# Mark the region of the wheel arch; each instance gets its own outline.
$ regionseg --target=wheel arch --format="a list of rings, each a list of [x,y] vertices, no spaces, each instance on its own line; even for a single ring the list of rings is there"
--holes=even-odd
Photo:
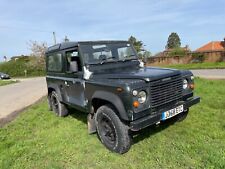
[[[60,102],[62,102],[62,98],[61,93],[59,87],[56,86],[58,85],[49,85],[48,88],[48,96],[54,91],[57,93],[59,98]]]
[[[126,112],[125,108],[122,101],[118,96],[113,93],[104,91],[99,91],[95,92],[92,98],[91,102],[91,106],[93,106],[95,113],[99,107],[103,105],[110,104],[116,109],[118,114],[117,115],[123,120],[128,121],[129,119]]]

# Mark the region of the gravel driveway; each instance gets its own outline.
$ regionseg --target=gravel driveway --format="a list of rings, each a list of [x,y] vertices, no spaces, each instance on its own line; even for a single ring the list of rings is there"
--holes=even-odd
[[[3,86],[0,87],[0,125],[6,121],[8,120],[9,121],[10,116],[11,116],[20,110],[24,109],[26,107],[31,105],[36,102],[41,98],[47,95],[47,89],[45,79],[44,77],[40,77],[36,78],[20,79],[21,82],[9,85]]]

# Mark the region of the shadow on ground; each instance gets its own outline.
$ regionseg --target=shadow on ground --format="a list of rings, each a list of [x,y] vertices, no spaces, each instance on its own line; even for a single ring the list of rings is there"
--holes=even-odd
[[[133,138],[133,144],[135,144],[145,139],[146,138],[150,137],[155,134],[164,130],[169,127],[169,126],[174,124],[174,120],[173,118],[171,119],[166,120],[168,121],[163,122],[158,125],[153,125],[141,130],[142,131],[132,132],[131,133],[131,134]],[[69,109],[70,114],[68,115],[80,121],[86,125],[87,125],[87,114],[84,112],[79,111],[75,109]]]
[[[76,110],[78,109],[69,108],[69,116],[71,116],[76,119],[80,121],[86,125],[87,125],[87,113]]]
[[[153,125],[141,130],[137,132],[134,132],[132,133],[133,137],[133,144],[135,144],[145,139],[146,138],[148,138],[159,132],[163,131],[164,130],[175,123],[174,119],[168,119],[167,121],[163,122],[162,122],[158,125]]]

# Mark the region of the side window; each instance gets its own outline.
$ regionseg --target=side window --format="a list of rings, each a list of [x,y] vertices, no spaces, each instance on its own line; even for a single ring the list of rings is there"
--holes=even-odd
[[[80,60],[78,51],[77,50],[73,50],[71,51],[67,51],[66,53],[67,67],[67,71],[69,72],[73,72],[82,71],[82,68]]]
[[[55,54],[54,54],[47,56],[48,69],[47,67],[48,71],[57,72],[61,72],[62,70],[62,55],[59,53]]]

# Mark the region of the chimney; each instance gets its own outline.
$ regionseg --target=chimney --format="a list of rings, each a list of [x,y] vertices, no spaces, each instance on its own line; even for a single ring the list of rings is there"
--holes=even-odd
[[[225,48],[225,38],[224,36],[224,40],[222,44],[223,44],[224,50]]]

